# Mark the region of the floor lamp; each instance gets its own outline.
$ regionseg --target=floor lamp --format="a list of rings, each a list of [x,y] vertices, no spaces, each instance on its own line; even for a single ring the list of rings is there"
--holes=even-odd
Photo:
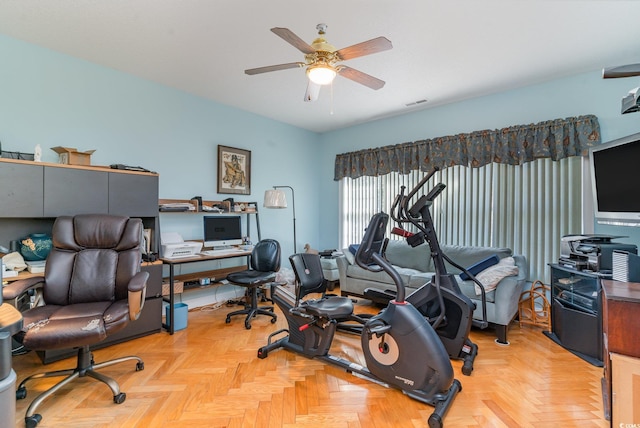
[[[294,189],[290,186],[273,186],[273,190],[266,190],[265,193],[263,206],[266,208],[287,208],[287,203],[286,196],[283,190],[278,189],[286,188],[290,189],[292,194],[293,223],[293,242],[294,254],[297,253],[296,240],[296,225],[295,202],[295,196]]]

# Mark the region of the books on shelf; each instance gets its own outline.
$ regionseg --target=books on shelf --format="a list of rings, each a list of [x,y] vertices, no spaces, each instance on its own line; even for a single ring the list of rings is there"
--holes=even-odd
[[[4,270],[3,268],[2,274],[2,278],[4,279],[8,278],[17,277],[18,275],[18,271],[12,270]]]
[[[46,264],[45,260],[41,261],[26,261],[27,266],[27,270],[31,273],[44,273]]]
[[[174,211],[178,212],[191,211],[196,211],[195,205],[190,203],[164,203],[159,205],[159,211]]]

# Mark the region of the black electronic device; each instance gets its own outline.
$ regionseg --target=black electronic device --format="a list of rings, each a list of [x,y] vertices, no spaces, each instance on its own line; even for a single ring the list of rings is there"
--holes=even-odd
[[[110,168],[115,169],[131,171],[146,172],[150,172],[148,173],[154,172],[139,166],[133,166],[122,164],[112,164],[111,163]]]
[[[590,148],[589,155],[592,188],[594,200],[595,216],[599,223],[618,225],[636,224],[640,222],[640,199],[637,195],[637,184],[640,180],[640,169],[637,162],[640,158],[640,132],[632,135],[618,139]]]
[[[236,245],[242,245],[243,239],[241,228],[241,218],[239,215],[227,216],[216,215],[214,216],[203,216],[203,238],[205,247],[226,247]]]
[[[203,201],[201,196],[195,196],[190,199],[192,200],[196,200],[198,203],[198,209],[202,210],[203,206]]]
[[[629,244],[612,242],[613,239],[624,238],[620,236],[600,235],[567,235],[562,237],[561,243],[559,263],[563,266],[580,270],[591,270],[595,272],[607,273],[610,274],[612,267],[612,256],[614,251],[624,251],[635,254],[637,253],[637,246],[633,244]]]

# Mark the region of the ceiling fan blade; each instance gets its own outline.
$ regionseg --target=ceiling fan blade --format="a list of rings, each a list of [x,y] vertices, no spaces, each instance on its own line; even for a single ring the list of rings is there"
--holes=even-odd
[[[385,84],[385,82],[372,76],[365,73],[349,67],[342,65],[338,73],[342,76],[375,90],[381,89]]]
[[[321,85],[316,84],[310,81],[309,80],[305,94],[304,100],[305,102],[316,101],[318,98],[321,87]]]
[[[296,48],[302,52],[306,54],[311,54],[316,51],[307,43],[287,28],[276,27],[271,29],[271,31]]]
[[[245,70],[245,74],[250,75],[260,74],[263,73],[288,69],[304,67],[306,63],[298,62],[293,62],[295,63],[290,63],[275,65],[256,68],[250,69]]]
[[[628,64],[628,65],[613,67],[603,68],[603,78],[620,78],[627,77],[640,76],[640,64]]]
[[[393,47],[391,41],[382,36],[338,50],[337,53],[341,60],[347,60],[391,49]]]

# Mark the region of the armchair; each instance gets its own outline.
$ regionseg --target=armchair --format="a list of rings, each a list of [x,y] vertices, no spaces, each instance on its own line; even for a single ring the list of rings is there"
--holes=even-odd
[[[136,360],[136,371],[144,370],[144,363],[139,357],[130,356],[95,364],[89,347],[124,328],[130,321],[138,318],[143,309],[148,272],[140,272],[142,220],[124,217],[98,214],[57,217],[52,232],[53,247],[48,257],[44,277],[37,277],[16,281],[7,286],[7,293],[17,295],[35,287],[41,287],[45,304],[23,312],[24,328],[13,337],[29,350],[40,350],[74,348],[78,349],[76,368],[32,375],[23,380],[19,385],[16,394],[16,399],[24,399],[26,395],[26,383],[35,379],[64,376],[61,381],[35,398],[27,410],[25,417],[26,427],[31,428],[36,427],[42,418],[35,410],[46,399],[62,387],[79,377],[89,376],[108,385],[112,392],[114,403],[119,404],[125,401],[126,397],[115,380],[97,372],[98,369],[129,360]]]

